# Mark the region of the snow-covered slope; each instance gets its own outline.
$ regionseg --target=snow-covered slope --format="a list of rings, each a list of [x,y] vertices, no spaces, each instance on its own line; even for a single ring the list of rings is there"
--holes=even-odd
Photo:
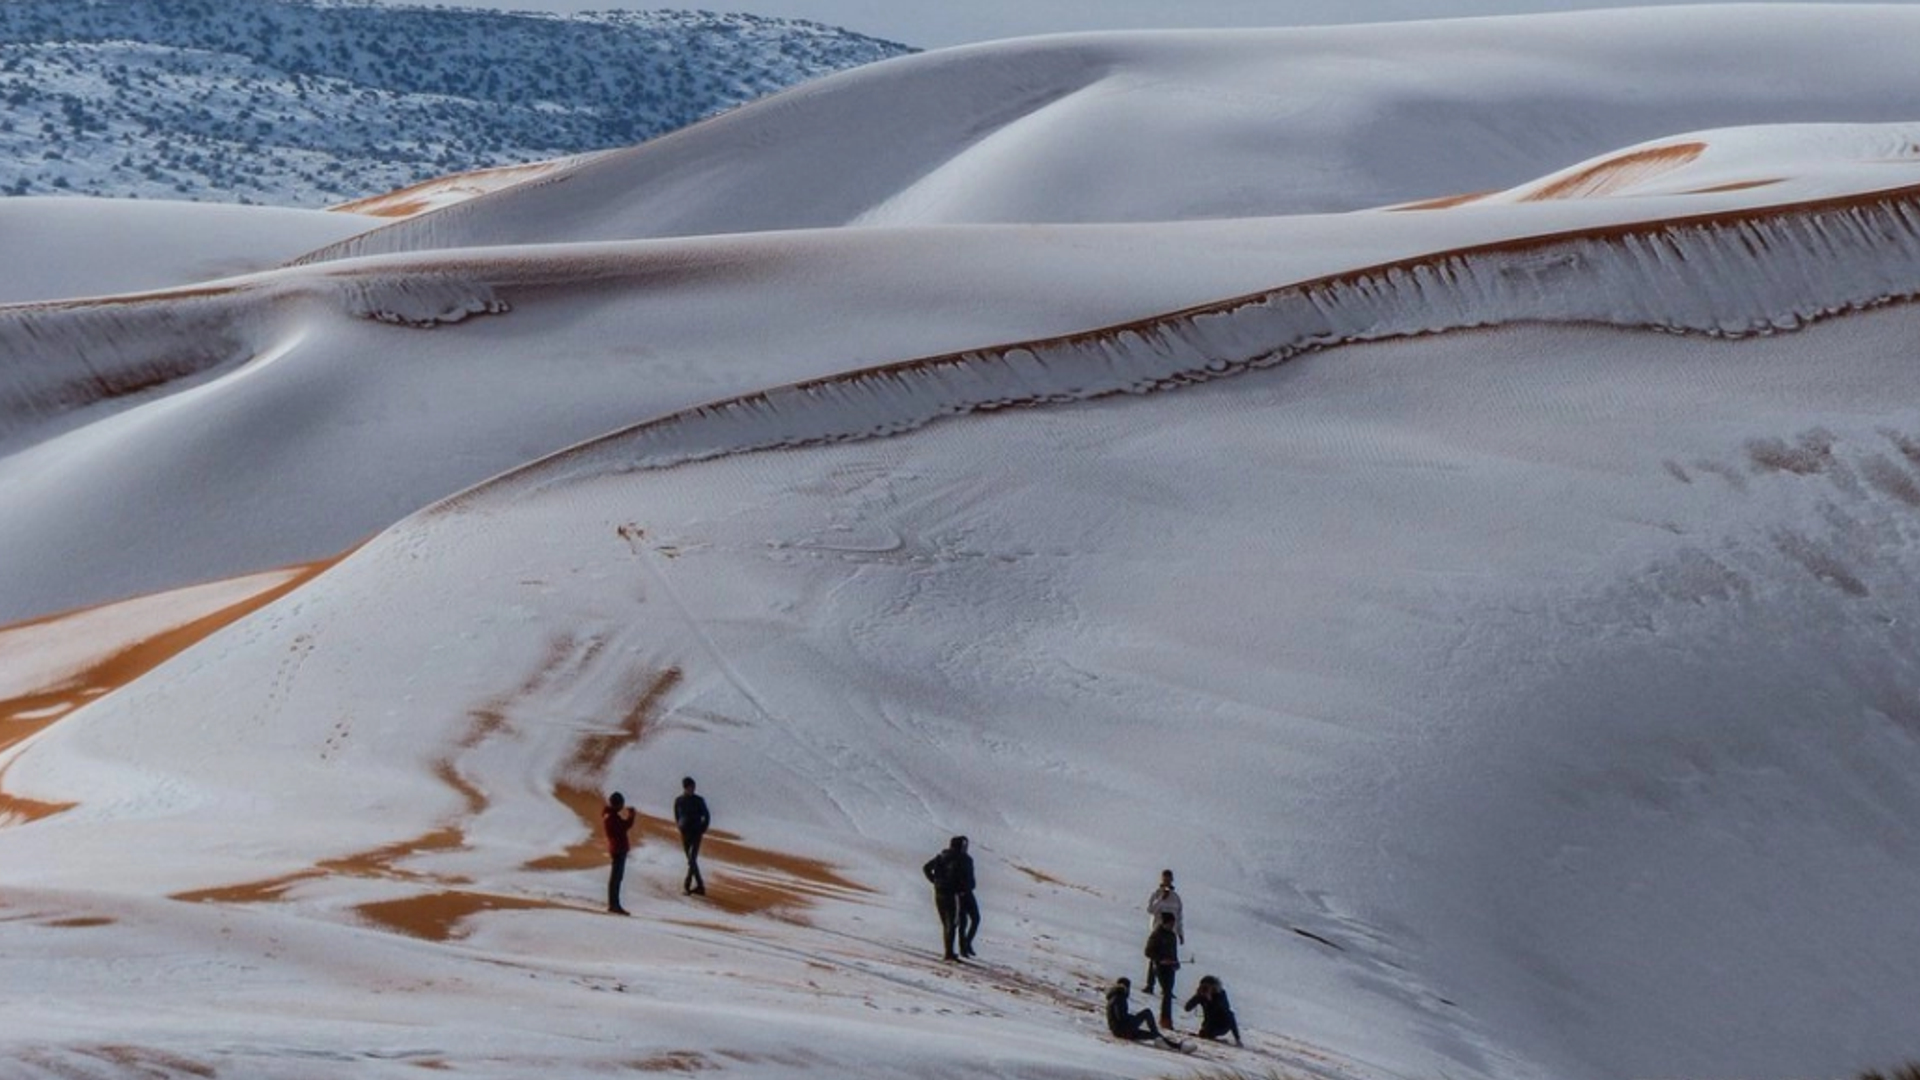
[[[36,989],[7,1008],[0,1050],[27,1077],[121,1071],[297,1077],[346,1064],[358,1075],[680,1072],[738,1076],[1806,1077],[1890,1065],[1909,1052],[1920,936],[1898,899],[1920,888],[1920,650],[1911,598],[1920,556],[1920,167],[1913,116],[1879,117],[1909,77],[1861,50],[1908,19],[1895,7],[1830,8],[1825,29],[1794,8],[1744,8],[1725,26],[1694,10],[1343,31],[1321,40],[1325,73],[1373,71],[1477,41],[1482,68],[1432,66],[1395,93],[1447,101],[1465,81],[1499,109],[1430,138],[1471,145],[1494,114],[1528,132],[1540,85],[1462,73],[1542,61],[1626,137],[1501,178],[1476,199],[1413,200],[1421,166],[1403,160],[1369,212],[1187,220],[1157,171],[1102,178],[1146,220],[1061,225],[1075,199],[1047,153],[1123,145],[1097,108],[1035,143],[1006,143],[969,164],[970,189],[1029,192],[985,214],[797,230],[820,205],[924,196],[925,162],[968,157],[961,117],[1009,85],[1071,86],[1091,52],[1150,118],[1184,117],[1193,146],[1233,147],[1270,86],[1221,34],[1047,39],[885,64],[641,148],[551,170],[294,266],[154,293],[0,307],[0,613],[25,623],[0,631],[0,979]],[[699,163],[704,144],[779,174],[815,133],[863,124],[888,85],[909,115],[928,66],[945,72],[953,120],[836,189],[703,213],[716,234],[645,240],[624,231],[658,193],[620,162]],[[1248,1042],[1177,1057],[1108,1039],[1096,1011],[1105,982],[1140,972],[1146,892],[1172,866],[1188,903],[1184,989],[1209,972],[1229,986]],[[919,865],[954,832],[973,837],[986,919],[977,964],[942,965]],[[1679,91],[1745,78],[1733,55],[1814,59],[1856,81],[1823,116]],[[605,917],[596,809],[617,787],[644,811],[622,919]],[[706,898],[685,898],[666,805],[690,773],[715,806]],[[1262,172],[1214,158],[1210,184],[1318,182],[1310,153]],[[754,142],[733,122],[784,110],[797,141]],[[1219,82],[1209,95],[1166,76],[1171,55]],[[1369,135],[1328,114],[1320,154]]]
[[[144,201],[118,201],[28,197],[0,198],[0,242],[9,252],[23,253],[0,264],[0,304],[157,290],[269,269],[314,247],[353,235],[380,223],[356,213]]]
[[[1911,120],[1920,113],[1920,78],[1904,44],[1920,35],[1920,8],[1891,5],[1855,8],[1726,6],[1264,31],[1070,35],[925,53],[829,77],[629,151],[597,158],[470,207],[456,207],[362,236],[326,254],[387,252],[441,247],[702,234],[818,226],[955,223],[1144,221],[1333,212],[1503,189],[1641,142],[1703,129],[1760,123]]]

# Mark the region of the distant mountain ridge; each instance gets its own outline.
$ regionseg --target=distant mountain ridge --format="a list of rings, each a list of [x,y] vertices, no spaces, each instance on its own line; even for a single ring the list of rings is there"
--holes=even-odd
[[[809,22],[707,12],[618,12],[560,16],[306,0],[12,0],[0,5],[0,193],[74,193],[312,206],[368,196],[436,176],[637,143],[811,78],[913,51],[908,47]]]

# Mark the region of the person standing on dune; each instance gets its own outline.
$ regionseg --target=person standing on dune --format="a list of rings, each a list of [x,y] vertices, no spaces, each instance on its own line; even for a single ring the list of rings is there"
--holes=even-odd
[[[626,862],[631,845],[630,833],[635,821],[635,810],[625,805],[624,795],[618,791],[611,793],[602,812],[603,826],[611,859],[611,867],[608,888],[608,911],[613,914],[628,915],[621,903],[621,892]]]
[[[705,799],[696,793],[696,781],[690,775],[682,780],[683,793],[675,800],[673,809],[675,823],[679,830],[687,860],[687,872],[682,887],[687,895],[705,895],[704,880],[697,862],[702,839],[710,824],[710,815]]]
[[[1151,894],[1147,907],[1150,917],[1150,933],[1159,926],[1163,914],[1172,913],[1174,921],[1174,930],[1179,944],[1184,945],[1183,903],[1174,886],[1174,877],[1172,869],[1162,869],[1159,887]],[[1150,962],[1144,991],[1151,995],[1156,988],[1157,967]]]
[[[945,960],[956,961],[974,956],[972,943],[979,924],[979,909],[973,894],[976,882],[973,861],[968,852],[969,840],[964,836],[953,836],[947,848],[938,853],[923,866],[923,874],[934,887],[937,912],[941,920]]]
[[[1171,1030],[1173,1026],[1172,1008],[1174,1000],[1176,975],[1180,966],[1178,937],[1175,928],[1175,916],[1170,912],[1162,912],[1159,924],[1150,935],[1145,946],[1144,953],[1153,971],[1161,993],[1159,1015],[1160,1028]]]

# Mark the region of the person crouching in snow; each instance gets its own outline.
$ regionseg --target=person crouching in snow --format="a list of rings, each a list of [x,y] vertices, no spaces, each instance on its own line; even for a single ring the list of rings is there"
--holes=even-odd
[[[1129,978],[1121,977],[1106,991],[1106,1016],[1109,1030],[1115,1037],[1132,1041],[1144,1041],[1158,1038],[1175,1050],[1184,1049],[1183,1044],[1164,1033],[1156,1026],[1151,1008],[1133,1012],[1129,1008],[1131,985]]]
[[[1217,977],[1208,974],[1199,981],[1195,994],[1185,1003],[1184,1011],[1190,1012],[1197,1007],[1202,1008],[1202,1022],[1198,1033],[1201,1037],[1218,1040],[1230,1034],[1236,1046],[1243,1045],[1235,1016],[1224,988]]]

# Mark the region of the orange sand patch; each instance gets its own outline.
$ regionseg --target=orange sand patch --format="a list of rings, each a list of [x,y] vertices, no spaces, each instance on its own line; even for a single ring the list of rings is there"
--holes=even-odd
[[[52,687],[0,700],[0,754],[12,749],[83,706],[129,684],[210,635],[298,589],[346,557],[349,552],[327,560],[287,568],[290,574],[284,581],[240,601],[116,651]],[[75,803],[51,803],[10,796],[0,789],[0,827],[44,818],[71,808]],[[42,626],[74,617],[82,612],[66,612],[0,628],[0,640],[7,632]],[[4,782],[6,769],[0,767],[0,783]]]
[[[653,730],[652,719],[667,694],[681,681],[682,673],[676,667],[648,680],[632,683],[633,703],[614,732],[583,735],[563,769],[566,780],[555,787],[554,798],[570,809],[582,824],[582,839],[559,854],[531,861],[524,868],[539,871],[572,871],[606,866],[609,857],[602,838],[602,801],[612,760],[619,751],[642,743]],[[826,863],[745,845],[737,834],[717,829],[708,831],[702,846],[702,858],[737,871],[709,884],[705,902],[733,914],[754,914],[808,907],[815,899],[869,893],[869,889],[839,875]],[[656,841],[678,846],[678,829],[669,819],[637,812],[634,846]]]
[[[737,834],[713,828],[704,837],[701,853],[703,866],[724,865],[732,871],[709,883],[704,902],[731,914],[757,914],[792,911],[809,907],[818,899],[846,899],[874,891],[841,875],[828,863],[745,844]],[[539,871],[571,871],[606,867],[609,857],[600,834],[602,801],[598,791],[563,785],[555,790],[555,798],[574,812],[591,838],[575,844],[561,854],[532,861],[524,868]],[[634,847],[656,841],[679,847],[678,829],[670,819],[637,813]]]
[[[626,1067],[637,1071],[652,1072],[691,1073],[714,1070],[723,1068],[704,1055],[693,1051],[675,1051],[628,1063]]]
[[[1690,189],[1685,194],[1705,194],[1720,193],[1752,189],[1777,184],[1781,182],[1778,178],[1730,182],[1702,188]]]
[[[0,828],[12,827],[51,817],[72,808],[79,804],[68,802],[56,803],[33,800],[0,792]],[[0,768],[0,782],[4,782],[5,770]]]
[[[115,920],[106,917],[90,916],[83,916],[51,920],[41,925],[53,928],[91,928],[110,925],[114,925]]]
[[[464,807],[459,819],[419,836],[363,852],[318,862],[311,868],[268,879],[173,894],[173,899],[189,902],[256,903],[281,901],[292,887],[306,881],[332,876],[460,886],[472,884],[470,878],[402,869],[401,862],[423,855],[460,850],[469,845],[464,822],[485,813],[491,803],[482,790],[459,772],[453,759],[436,762],[433,775],[460,795]],[[360,909],[372,921],[410,934],[442,940],[461,919],[482,910],[500,910],[518,907],[560,907],[565,905],[457,890],[366,905]],[[583,645],[564,634],[551,642],[535,670],[514,691],[496,698],[469,712],[470,725],[457,746],[471,751],[493,735],[510,727],[509,716],[519,699],[538,693],[573,657],[589,659],[604,647],[604,641],[592,640]],[[655,702],[681,677],[675,669],[658,678],[624,718],[621,740],[637,739]],[[603,773],[612,750],[604,753],[576,751],[574,762],[597,763]],[[597,796],[587,792],[584,797],[593,804],[595,822],[599,821]]]
[[[277,902],[295,885],[333,875],[448,885],[470,884],[467,878],[422,873],[401,869],[398,863],[418,855],[460,849],[466,845],[465,832],[456,826],[445,826],[415,838],[339,858],[320,861],[311,868],[268,879],[171,894],[170,899],[193,903],[206,902],[238,904]]]
[[[1068,882],[1036,869],[1022,865],[1014,864],[1013,868],[1026,875],[1037,883],[1071,889],[1097,895],[1096,890],[1086,886]]]
[[[554,795],[587,825],[586,837],[561,853],[531,861],[524,868],[539,871],[576,870],[605,864],[608,857],[601,834],[602,789],[606,786],[612,760],[623,749],[640,744],[651,732],[651,718],[664,698],[683,678],[679,668],[670,668],[649,680],[637,675],[630,677],[629,695],[633,700],[615,731],[582,736],[562,770],[569,780],[557,787]],[[647,815],[639,814],[643,835],[636,842],[643,842]]]
[[[603,784],[616,754],[627,747],[638,745],[651,733],[650,720],[665,696],[678,685],[683,676],[679,668],[670,668],[652,679],[629,678],[627,695],[633,699],[616,731],[585,736],[579,742],[563,769],[565,775],[592,782],[590,786],[597,788]]]
[[[1705,151],[1706,143],[1689,142],[1623,154],[1603,161],[1546,186],[1526,196],[1523,201],[1544,201],[1604,196],[1691,163]]]
[[[552,161],[475,170],[431,179],[383,194],[329,207],[332,212],[352,213],[398,219],[459,202],[513,185],[552,170],[556,166]]]
[[[111,1044],[94,1047],[74,1047],[71,1052],[102,1063],[112,1069],[112,1075],[127,1076],[191,1076],[211,1079],[217,1075],[213,1067],[166,1051],[134,1046]],[[30,1051],[23,1056],[26,1063],[45,1067],[50,1075],[66,1076],[83,1074],[71,1072],[72,1066],[45,1059]],[[85,1075],[93,1074],[89,1069]]]
[[[171,895],[171,899],[192,903],[205,902],[239,904],[268,902],[282,899],[285,893],[296,884],[324,876],[319,870],[305,870],[279,877],[256,882],[176,893]]]
[[[1432,210],[1451,208],[1480,200],[1492,192],[1479,192],[1447,196],[1397,206],[1388,208],[1395,211]]]
[[[443,942],[452,940],[460,933],[459,924],[464,920],[482,912],[512,910],[563,910],[586,911],[584,907],[528,898],[464,891],[450,891],[394,900],[363,904],[354,908],[364,917],[384,928],[427,940]]]

